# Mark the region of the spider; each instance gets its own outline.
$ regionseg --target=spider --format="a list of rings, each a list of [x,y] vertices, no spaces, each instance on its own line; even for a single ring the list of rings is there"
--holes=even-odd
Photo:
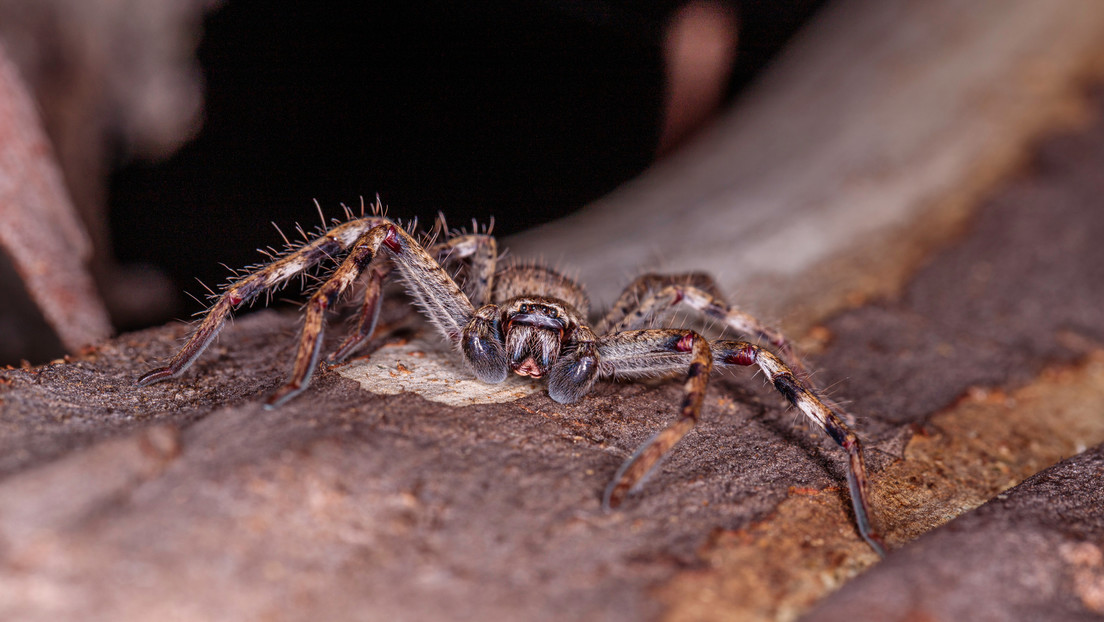
[[[512,373],[533,378],[547,378],[548,397],[559,403],[573,403],[585,396],[598,380],[638,378],[686,370],[684,397],[675,421],[641,445],[619,468],[601,498],[604,509],[615,508],[640,487],[649,473],[699,421],[709,375],[715,367],[756,366],[780,393],[849,454],[847,477],[858,533],[882,557],[885,547],[869,519],[868,489],[862,446],[855,433],[816,395],[784,336],[724,301],[711,277],[703,274],[645,275],[634,280],[605,315],[593,326],[588,320],[589,298],[579,283],[543,265],[499,262],[496,239],[489,232],[448,231],[441,217],[435,230],[444,241],[420,243],[409,230],[386,217],[378,200],[371,214],[355,218],[346,207],[346,219],[320,234],[228,284],[169,364],[146,373],[136,382],[141,387],[181,375],[218,334],[232,310],[330,258],[346,253],[344,259],[309,299],[290,380],[266,400],[273,409],[305,391],[321,354],[325,314],[361,276],[367,282],[355,329],[327,359],[331,364],[345,359],[373,333],[378,317],[383,283],[394,269],[423,313],[457,352],[473,375],[483,383],[501,383]],[[748,341],[708,340],[693,330],[653,327],[666,312],[684,304],[740,333],[766,340],[778,349],[779,355]],[[460,286],[449,272],[463,271]]]

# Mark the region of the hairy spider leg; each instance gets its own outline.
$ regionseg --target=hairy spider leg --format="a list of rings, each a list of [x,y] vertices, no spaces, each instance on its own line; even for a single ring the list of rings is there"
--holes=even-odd
[[[183,346],[166,366],[152,370],[138,379],[137,386],[145,386],[178,376],[191,366],[219,333],[233,310],[252,300],[261,293],[280,286],[292,278],[337,255],[353,244],[371,229],[390,222],[387,218],[373,216],[351,221],[335,227],[284,256],[229,284],[209,310]]]
[[[870,519],[869,491],[864,456],[861,442],[842,420],[810,391],[778,357],[762,347],[744,341],[717,341],[710,345],[712,362],[719,366],[758,366],[781,394],[826,433],[847,452],[849,460],[847,476],[852,505],[860,535],[881,556],[885,556],[885,547]],[[628,376],[654,374],[676,370],[698,361],[697,352],[687,355],[687,337],[679,337],[676,331],[652,331],[644,330],[617,334],[599,341],[599,349],[604,365],[610,364],[614,375]],[[696,409],[689,409],[692,375],[687,381],[687,399],[676,421],[641,446],[621,467],[607,489],[603,502],[606,508],[617,507],[625,496],[634,492],[663,457],[697,423],[700,412],[700,396]],[[701,390],[704,394],[705,383],[702,379]]]
[[[550,398],[559,403],[567,404],[576,402],[589,392],[599,377],[601,368],[596,336],[588,326],[578,325],[573,331],[569,341],[550,372],[547,389]]]
[[[492,236],[481,234],[463,234],[426,248],[426,252],[444,267],[450,267],[454,264],[467,262],[463,278],[460,282],[462,290],[474,304],[484,304],[490,296],[497,256],[497,244]],[[327,357],[327,363],[334,364],[343,361],[360,348],[373,333],[378,321],[383,284],[391,270],[389,259],[385,254],[376,254],[366,271],[364,299],[357,317],[356,326],[337,349]]]
[[[618,470],[603,495],[603,508],[610,509],[617,507],[626,496],[637,489],[677,442],[694,427],[699,419],[710,372],[713,366],[713,358],[708,341],[695,331],[674,329],[644,329],[617,333],[598,339],[598,349],[603,377],[631,378],[667,373],[675,369],[688,369],[684,388],[684,398],[677,418],[673,423],[640,446]]]
[[[848,485],[857,526],[862,537],[880,556],[885,557],[885,546],[870,519],[869,490],[863,449],[860,440],[836,413],[822,402],[811,390],[807,388],[781,360],[768,350],[747,342],[735,341],[717,341],[712,344],[715,362],[720,365],[750,366],[755,364],[768,377],[777,391],[811,420],[848,453]]]
[[[645,274],[635,279],[623,292],[596,328],[597,334],[609,334],[653,326],[665,313],[681,304],[685,304],[711,318],[718,320],[728,327],[743,335],[756,336],[765,339],[776,348],[796,376],[807,382],[807,372],[794,352],[789,342],[779,330],[766,325],[753,316],[728,303],[710,275],[702,273],[686,273],[669,275]]]
[[[276,407],[301,393],[306,387],[317,364],[325,325],[325,313],[358,278],[383,248],[390,250],[391,262],[408,288],[409,292],[431,321],[454,347],[460,345],[462,335],[474,312],[472,304],[452,279],[413,237],[392,222],[378,226],[365,233],[330,277],[315,292],[307,303],[305,319],[293,365],[291,379],[267,400],[268,407]]]
[[[373,333],[378,322],[381,305],[382,289],[383,283],[391,269],[387,256],[378,253],[369,264],[366,272],[364,297],[357,318],[355,327],[336,350],[327,357],[327,362],[331,364],[339,363],[358,350],[361,346]]]
[[[447,269],[456,263],[468,262],[466,266],[462,266],[462,278],[456,279],[461,285],[461,289],[474,305],[482,305],[490,303],[495,282],[496,267],[498,258],[497,243],[494,237],[486,234],[461,234],[427,248],[427,252],[436,259],[439,264]]]

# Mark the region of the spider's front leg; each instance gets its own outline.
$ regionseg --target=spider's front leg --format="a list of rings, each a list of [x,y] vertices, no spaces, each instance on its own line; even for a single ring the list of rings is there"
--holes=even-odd
[[[600,360],[597,349],[597,340],[591,329],[583,324],[574,329],[568,350],[560,355],[549,374],[548,391],[550,398],[559,403],[568,404],[573,403],[589,392],[599,377],[601,369]]]
[[[407,286],[411,295],[432,322],[454,347],[463,346],[470,331],[479,329],[479,317],[467,297],[432,256],[408,233],[392,222],[373,228],[363,235],[329,279],[318,288],[306,305],[306,314],[290,380],[267,400],[267,406],[275,407],[298,395],[305,389],[318,361],[324,331],[325,313],[358,278],[384,248],[389,251],[392,265]]]
[[[503,382],[509,374],[507,355],[505,351],[499,309],[496,305],[488,304],[475,311],[471,318],[462,331],[460,342],[462,355],[469,368],[480,381],[492,384]]]
[[[442,268],[447,270],[458,264],[466,264],[466,277],[463,281],[462,290],[473,304],[482,304],[489,299],[497,260],[497,244],[494,238],[487,234],[464,234],[455,236],[426,248],[425,252]],[[327,359],[330,364],[339,363],[355,352],[373,333],[378,320],[383,283],[391,271],[390,258],[378,253],[365,271],[364,297],[354,330]]]
[[[688,370],[684,389],[685,395],[677,419],[666,428],[641,445],[619,469],[607,488],[603,498],[603,506],[608,509],[617,507],[626,496],[642,485],[646,477],[679,440],[694,427],[699,419],[713,359],[708,341],[694,331],[673,329],[647,329],[622,332],[600,339],[598,343],[599,357],[602,362],[603,376],[632,377],[650,376],[684,368]]]

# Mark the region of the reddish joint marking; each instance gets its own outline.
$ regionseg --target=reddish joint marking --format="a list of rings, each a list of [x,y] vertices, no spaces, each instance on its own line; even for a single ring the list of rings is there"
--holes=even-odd
[[[675,289],[675,294],[674,298],[671,303],[671,305],[677,304],[683,300],[685,295],[683,289]]]
[[[757,356],[754,347],[749,345],[745,345],[738,350],[726,356],[724,360],[726,364],[732,364],[744,366],[749,366],[755,364]]]
[[[241,296],[231,293],[233,294],[229,294],[228,299],[229,303],[233,306],[239,305],[243,300]]]
[[[695,340],[695,336],[693,333],[689,333],[680,338],[675,345],[675,349],[680,352],[689,352],[692,348]]]
[[[400,241],[397,229],[393,226],[391,226],[382,242],[385,245],[393,252],[398,253],[401,251]]]

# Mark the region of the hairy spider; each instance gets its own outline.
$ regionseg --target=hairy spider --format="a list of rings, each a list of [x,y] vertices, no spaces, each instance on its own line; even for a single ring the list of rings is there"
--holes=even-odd
[[[614,475],[603,496],[603,507],[614,508],[639,487],[653,468],[699,420],[709,375],[715,366],[757,366],[779,392],[848,453],[848,483],[859,533],[880,556],[885,550],[868,517],[867,482],[861,441],[815,393],[782,334],[725,302],[711,278],[704,274],[644,275],[632,282],[604,317],[592,326],[588,320],[589,302],[583,287],[556,271],[534,264],[500,265],[496,242],[489,232],[447,232],[441,219],[436,230],[445,232],[441,242],[423,244],[401,226],[382,215],[378,200],[372,215],[348,219],[227,285],[177,354],[165,366],[151,371],[136,381],[140,387],[178,376],[188,368],[218,334],[232,310],[328,259],[347,253],[333,273],[318,287],[309,301],[290,380],[266,401],[274,408],[305,390],[320,356],[325,314],[362,275],[367,280],[356,329],[329,358],[330,363],[346,358],[373,333],[378,316],[382,284],[394,269],[412,297],[477,378],[486,383],[502,383],[511,372],[534,378],[547,377],[548,396],[559,403],[573,403],[588,393],[597,380],[635,378],[686,370],[685,393],[676,421],[641,445]],[[693,330],[651,327],[667,312],[682,303],[740,333],[766,339],[779,350],[780,356],[749,341],[709,341]],[[450,269],[464,271],[461,287],[450,275]]]

